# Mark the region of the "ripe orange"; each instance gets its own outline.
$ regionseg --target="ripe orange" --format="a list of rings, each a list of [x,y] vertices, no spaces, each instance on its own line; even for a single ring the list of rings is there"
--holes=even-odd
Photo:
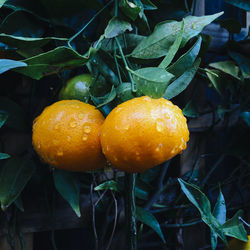
[[[248,235],[248,242],[244,242],[234,238],[235,239],[230,240],[229,243],[229,249],[232,250],[250,250],[250,235]]]
[[[189,133],[185,117],[180,109],[169,101],[162,98],[155,99],[145,96],[132,99],[117,106],[107,117],[103,125],[101,133],[101,143],[103,152],[107,159],[116,167],[121,170],[128,172],[141,172],[155,166],[168,160],[176,155],[186,148],[186,143],[189,139]]]
[[[72,171],[84,171],[97,169],[101,167],[105,164],[105,159],[101,151],[100,138],[100,130],[104,120],[104,118],[100,111],[93,106],[77,100],[62,100],[64,101],[59,101],[44,109],[41,115],[34,120],[33,127],[33,134],[32,139],[34,148],[41,158],[47,163],[61,169]]]

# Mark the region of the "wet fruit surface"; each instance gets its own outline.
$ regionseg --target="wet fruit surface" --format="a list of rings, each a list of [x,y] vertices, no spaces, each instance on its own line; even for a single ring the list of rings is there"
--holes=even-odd
[[[184,150],[189,139],[189,132],[187,126],[186,119],[183,115],[181,110],[174,104],[162,98],[158,99],[154,99],[146,96],[132,99],[119,105],[109,114],[104,123],[101,134],[101,141],[103,153],[112,164],[118,168],[127,172],[141,172],[146,170],[168,160]]]

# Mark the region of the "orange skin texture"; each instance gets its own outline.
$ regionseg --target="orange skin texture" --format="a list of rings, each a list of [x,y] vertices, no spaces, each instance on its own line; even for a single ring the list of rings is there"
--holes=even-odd
[[[144,97],[134,98],[119,105],[109,114],[104,123],[101,132],[101,143],[103,152],[107,159],[117,168],[126,172],[142,172],[168,160],[184,150],[186,147],[186,143],[189,139],[189,133],[186,120],[182,113],[181,109],[169,101],[163,98],[155,99],[145,96]]]
[[[104,120],[104,118],[100,111],[96,109],[93,105],[87,104],[77,100],[62,100],[64,101],[59,101],[45,108],[40,116],[35,119],[33,123],[33,131],[32,140],[34,148],[43,161],[57,168],[72,171],[83,171],[94,170],[104,166],[105,164],[105,159],[101,151],[100,136],[100,130]]]

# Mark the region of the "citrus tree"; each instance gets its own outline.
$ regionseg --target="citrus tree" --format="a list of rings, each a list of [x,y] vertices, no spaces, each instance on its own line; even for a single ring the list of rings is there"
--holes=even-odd
[[[95,249],[118,249],[123,239],[127,249],[146,249],[145,239],[152,244],[152,248],[173,249],[178,246],[185,246],[181,229],[203,223],[208,236],[203,244],[215,249],[223,244],[228,248],[227,237],[231,237],[247,242],[247,211],[249,207],[249,108],[249,88],[250,60],[245,54],[248,35],[237,41],[234,37],[242,28],[236,20],[224,20],[222,11],[212,15],[194,16],[195,1],[164,1],[136,0],[85,1],[3,0],[0,4],[0,71],[1,75],[0,120],[2,146],[0,156],[0,201],[3,212],[0,217],[7,221],[8,227],[18,228],[10,218],[26,210],[33,198],[33,191],[37,192],[36,199],[52,200],[48,205],[53,211],[55,195],[60,195],[67,201],[78,216],[86,211],[81,211],[80,201],[83,193],[90,196],[92,211],[90,217]],[[230,34],[224,59],[209,61],[207,55],[211,37],[202,33],[203,29],[212,22],[217,22]],[[180,156],[182,151],[191,147],[192,132],[196,132],[192,124],[208,116],[213,118],[205,121],[205,128],[200,128],[200,139],[209,149],[204,152],[198,142],[196,151],[186,151],[186,156]],[[247,1],[225,0],[234,7],[249,11],[250,5]],[[182,167],[188,158],[192,160],[191,168],[183,172]],[[202,168],[199,164],[203,159],[208,167]],[[98,226],[97,218],[103,220],[103,227]],[[234,188],[236,184],[241,200]],[[9,235],[13,246],[14,239]]]

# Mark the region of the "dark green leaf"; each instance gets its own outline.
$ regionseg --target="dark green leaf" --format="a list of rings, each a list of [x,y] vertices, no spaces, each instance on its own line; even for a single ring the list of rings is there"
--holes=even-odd
[[[229,18],[231,19],[218,20],[220,21],[218,21],[221,27],[226,29],[229,33],[240,33],[241,29],[241,25],[237,19]]]
[[[100,108],[111,102],[115,99],[116,95],[116,90],[114,86],[112,86],[112,88],[109,94],[106,95],[102,97],[95,97],[91,95],[91,98],[93,102],[98,106],[95,107]]]
[[[28,126],[27,127],[26,115],[25,111],[17,104],[11,100],[6,97],[2,96],[2,98],[0,95],[0,110],[2,110],[6,111],[7,114],[8,112],[8,118],[5,124],[5,126],[16,129],[16,130],[23,131],[27,130]]]
[[[81,215],[80,208],[80,184],[78,179],[76,175],[74,175],[70,172],[65,171],[56,169],[53,174],[55,186],[57,190],[62,196],[70,205],[75,212],[78,217],[82,216]]]
[[[240,8],[249,12],[250,10],[250,4],[249,0],[223,0],[226,2],[230,4]]]
[[[159,223],[155,217],[150,212],[145,210],[142,208],[138,206],[136,206],[136,216],[138,220],[152,228],[160,237],[164,243],[166,242],[161,229]]]
[[[112,190],[118,192],[118,188],[117,183],[116,181],[110,180],[111,181],[107,181],[99,185],[94,188],[95,191],[105,190],[109,189],[107,190]]]
[[[242,217],[243,211],[241,210],[239,210],[233,217],[225,222],[222,226],[223,232],[224,230],[225,235],[236,238],[243,241],[247,242],[248,240],[247,233],[242,222],[239,219],[239,217]]]
[[[234,77],[237,79],[240,79],[238,75],[239,75],[239,67],[237,66],[236,65],[233,61],[220,61],[222,62],[217,62],[209,64],[209,66],[210,66],[221,71]]]
[[[0,128],[3,126],[6,121],[8,117],[8,114],[5,112],[0,110]]]
[[[209,79],[219,94],[223,95],[226,87],[227,83],[223,77],[218,70],[210,70],[206,69],[206,73]]]
[[[135,21],[135,20],[138,16],[141,11],[141,8],[134,4],[134,3],[127,0],[120,0],[119,3],[119,7],[125,15],[134,21]]]
[[[28,66],[24,68],[20,68],[14,71],[16,71],[32,78],[38,80],[47,75],[55,74],[64,70],[72,68],[81,66],[87,63],[92,56],[96,52],[94,48],[90,48],[89,52],[85,55],[81,55],[74,50],[70,48],[62,46],[55,49],[38,55],[24,60],[22,61],[28,64]]]
[[[11,156],[5,153],[0,153],[0,160],[11,158],[9,157]]]
[[[194,77],[199,67],[201,61],[200,58],[198,58],[192,67],[188,69],[179,77],[168,86],[166,91],[164,95],[164,98],[169,100],[170,99],[178,95],[187,88],[190,83]]]
[[[162,97],[170,81],[174,76],[170,73],[165,70],[165,69],[154,67],[147,67],[149,68],[145,68],[139,69],[135,71],[131,71],[133,77],[138,90],[140,92],[144,94],[153,98],[158,98]]]
[[[182,22],[172,21],[167,21],[157,24],[152,34],[142,41],[133,51],[131,55],[132,57],[146,59],[158,58],[164,56],[168,53],[169,49],[174,42],[181,31]],[[181,46],[183,46],[193,37],[194,37],[200,33],[204,27],[224,13],[222,12],[216,14],[208,16],[203,16],[197,17],[193,16],[189,16],[184,19],[185,25],[185,31],[183,35]]]
[[[217,201],[213,210],[213,215],[221,225],[225,223],[226,219],[226,206],[224,197],[221,191],[221,189],[217,200]]]
[[[131,99],[135,97],[132,91],[132,88],[131,83],[127,82],[125,82],[121,84],[117,87],[116,91],[117,93],[117,100],[119,104],[126,101]]]
[[[23,49],[33,47],[31,48],[38,47],[42,47],[48,43],[49,42],[54,40],[55,41],[66,41],[69,39],[65,38],[50,37],[40,38],[34,38],[26,37],[14,36],[2,33],[1,35],[0,33],[0,42],[1,42],[11,47]]]
[[[246,57],[239,53],[230,51],[229,54],[232,59],[236,61],[236,62],[239,66],[242,72],[243,77],[246,78],[250,78],[250,59],[247,57]]]
[[[12,60],[8,59],[0,59],[0,74],[1,74],[9,70],[20,67],[26,67],[27,65],[26,63],[19,61]]]
[[[163,60],[158,67],[163,68],[169,67],[168,66],[172,61],[179,48],[181,44],[183,34],[184,30],[185,23],[184,22],[184,18],[183,20],[180,33],[179,34],[176,38],[176,39],[173,44],[170,48],[167,54]]]
[[[132,27],[130,23],[126,21],[122,20],[117,17],[113,17],[109,22],[107,27],[106,28],[104,34],[106,39],[107,38],[113,38],[122,34],[126,31],[132,31]]]
[[[30,160],[23,158],[10,158],[3,166],[0,175],[0,197],[1,207],[4,211],[5,210],[15,201],[22,191],[32,176],[34,172],[35,168],[34,163]]]
[[[170,66],[166,70],[178,77],[181,75],[188,69],[192,66],[196,59],[199,53],[201,45],[202,40],[201,37],[199,37],[195,44],[184,54],[175,62]]]
[[[196,109],[193,102],[192,101],[192,100],[188,102],[182,111],[184,116],[192,118],[195,118],[199,116],[199,112]]]
[[[205,195],[199,188],[198,186],[188,183],[179,178],[178,180],[181,186],[182,191],[184,192],[186,196],[189,200],[199,211],[201,215],[202,220],[210,227],[211,231],[216,233],[222,240],[227,246],[227,242],[226,237],[221,227],[221,226],[214,216],[212,215],[211,210],[211,206],[209,201]]]
[[[249,112],[245,111],[247,112],[242,112],[240,116],[241,116],[241,118],[245,121],[248,126],[250,126],[250,112]]]
[[[19,196],[14,202],[14,203],[18,209],[22,212],[24,212],[24,208],[22,198],[21,200],[21,196]]]
[[[0,0],[0,9],[3,5],[3,4],[8,0]]]
[[[141,0],[141,1],[143,4],[144,9],[147,10],[156,10],[157,8],[157,6],[153,4],[150,0]]]

